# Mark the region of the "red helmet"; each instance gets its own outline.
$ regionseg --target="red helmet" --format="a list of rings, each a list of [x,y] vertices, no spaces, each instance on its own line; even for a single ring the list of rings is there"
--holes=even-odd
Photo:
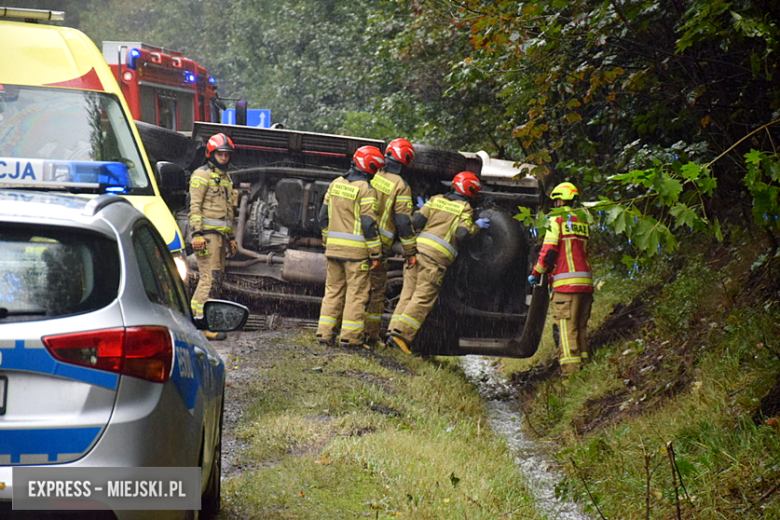
[[[390,142],[387,147],[384,155],[389,158],[393,158],[397,160],[407,167],[412,163],[415,157],[415,151],[413,146],[406,138],[397,138]]]
[[[378,171],[385,165],[385,161],[384,157],[379,149],[373,146],[363,146],[356,151],[353,157],[353,164],[359,169],[371,175],[375,174]]]
[[[217,133],[208,140],[206,147],[206,157],[211,157],[211,154],[215,151],[221,151],[234,152],[235,150],[233,141],[228,136],[223,133]]]
[[[473,173],[469,171],[464,171],[459,173],[453,178],[452,185],[458,193],[471,197],[476,196],[481,190],[481,183],[478,177]]]

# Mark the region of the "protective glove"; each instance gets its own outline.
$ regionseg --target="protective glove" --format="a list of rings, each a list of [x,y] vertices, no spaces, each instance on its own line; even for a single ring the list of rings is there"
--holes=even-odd
[[[227,254],[227,258],[232,258],[236,256],[237,252],[237,244],[236,239],[233,237],[229,239],[229,250]]]
[[[539,283],[539,280],[532,274],[528,276],[528,283],[529,283],[531,287],[533,287]]]
[[[422,208],[427,200],[428,199],[423,199],[422,197],[418,196],[417,199],[417,208]]]
[[[490,218],[480,218],[475,221],[475,224],[481,229],[485,229],[489,228],[490,222]]]
[[[371,262],[370,270],[373,270],[379,267],[380,263],[380,260],[378,259],[372,259]]]
[[[414,267],[417,263],[417,259],[416,255],[412,255],[406,258],[406,269],[410,269]]]
[[[204,236],[202,235],[197,235],[192,238],[192,246],[194,250],[199,251],[204,250],[206,247],[206,240]]]

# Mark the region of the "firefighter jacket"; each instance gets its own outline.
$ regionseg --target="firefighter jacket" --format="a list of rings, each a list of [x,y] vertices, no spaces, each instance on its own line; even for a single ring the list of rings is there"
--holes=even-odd
[[[238,191],[234,187],[228,173],[208,163],[194,171],[191,176],[189,192],[190,196],[190,207],[189,218],[192,232],[211,230],[220,231],[229,237],[233,236],[234,209],[238,201]]]
[[[417,238],[417,246],[418,252],[425,255],[444,267],[450,266],[455,261],[459,242],[469,236],[476,234],[479,229],[473,222],[473,210],[467,198],[453,191],[445,195],[436,195],[429,199],[414,216],[414,222],[415,226],[422,229]]]
[[[411,189],[404,179],[399,175],[385,171],[380,171],[371,179],[371,185],[376,192],[379,218],[378,225],[378,230],[384,253],[388,255],[397,234],[402,244],[405,258],[417,253],[415,237],[411,222],[413,204]]]
[[[323,241],[326,247],[326,257],[336,259],[361,261],[368,258],[381,259],[382,249],[376,225],[377,211],[377,202],[376,193],[369,183],[368,176],[353,167],[346,176],[339,177],[331,183],[326,193],[320,212],[320,220],[322,227]]]
[[[554,292],[566,293],[593,292],[593,280],[588,258],[589,226],[582,215],[578,217],[577,212],[566,206],[557,209],[563,212],[548,217],[549,228],[544,236],[543,245],[536,264],[533,269],[534,276],[539,276],[551,270],[552,284]]]

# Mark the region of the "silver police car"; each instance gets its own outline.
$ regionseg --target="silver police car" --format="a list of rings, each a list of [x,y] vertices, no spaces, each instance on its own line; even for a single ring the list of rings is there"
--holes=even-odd
[[[11,508],[13,466],[55,465],[73,467],[201,467],[202,511],[114,511],[113,518],[205,518],[217,514],[220,499],[221,425],[226,371],[222,360],[199,329],[226,331],[242,328],[249,310],[230,301],[207,301],[204,320],[193,321],[186,292],[167,247],[151,222],[120,196],[108,193],[94,198],[44,191],[0,189],[0,510]]]

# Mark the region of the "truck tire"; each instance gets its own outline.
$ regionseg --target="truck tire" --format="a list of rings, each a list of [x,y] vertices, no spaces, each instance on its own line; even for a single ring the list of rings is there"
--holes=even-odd
[[[450,180],[458,173],[467,169],[467,158],[457,152],[425,145],[414,145],[415,153],[415,158],[411,166],[407,169],[409,176],[418,175],[432,175],[444,180]]]
[[[490,218],[489,228],[481,230],[473,242],[468,245],[466,255],[468,262],[479,266],[478,272],[484,273],[486,277],[495,279],[503,274],[509,269],[516,268],[519,261],[524,258],[528,248],[525,239],[526,235],[522,225],[506,212],[498,208],[480,209],[476,218]]]

